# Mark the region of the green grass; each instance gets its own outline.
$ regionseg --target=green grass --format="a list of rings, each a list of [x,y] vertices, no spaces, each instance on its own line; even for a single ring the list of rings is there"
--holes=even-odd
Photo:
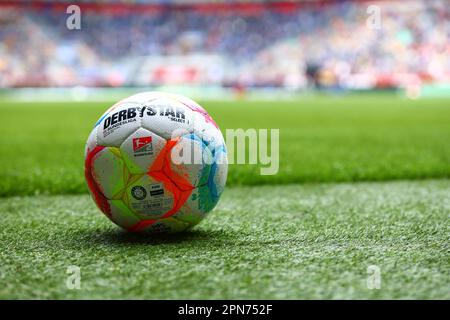
[[[16,197],[4,198],[0,203],[0,211],[2,216],[0,262],[0,298],[176,298],[180,299],[211,298],[344,298],[425,298],[450,299],[449,238],[450,180],[429,181],[324,184],[312,184],[285,186],[237,187],[227,189],[217,209],[201,224],[191,231],[183,234],[156,238],[121,232],[100,214],[87,195]],[[81,290],[66,289],[67,268],[70,264],[81,267]],[[381,270],[381,289],[369,290],[366,285],[368,265],[377,265]]]
[[[86,138],[98,117],[111,103],[23,103],[1,102],[0,109],[0,217],[0,298],[225,298],[288,298],[361,298],[378,299],[401,298],[450,299],[450,222],[450,110],[448,100],[404,100],[386,96],[362,96],[340,98],[318,97],[289,102],[207,102],[203,104],[223,130],[241,128],[280,128],[280,170],[276,176],[261,176],[256,165],[230,165],[227,189],[212,215],[189,233],[165,236],[136,235],[121,231],[101,215],[87,194],[83,173],[83,151]],[[70,290],[65,286],[69,265],[79,265],[82,275],[81,290]],[[381,270],[381,290],[369,290],[366,285],[368,265],[377,265]]]
[[[365,181],[380,181],[400,179],[450,178],[450,110],[448,100],[427,100],[409,101],[386,96],[358,96],[341,98],[318,97],[291,102],[207,102],[203,104],[223,130],[230,128],[280,128],[280,170],[276,176],[261,176],[257,165],[230,165],[228,185],[284,184],[310,182]],[[83,150],[85,141],[95,121],[111,103],[20,103],[2,102],[0,108],[0,162],[3,168],[0,172],[0,196],[44,194],[78,194],[87,192],[83,175]]]

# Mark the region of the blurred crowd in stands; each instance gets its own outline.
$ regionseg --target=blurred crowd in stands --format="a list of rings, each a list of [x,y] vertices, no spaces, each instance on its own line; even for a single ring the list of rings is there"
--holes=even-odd
[[[0,87],[41,86],[145,86],[167,84],[214,85],[240,87],[282,87],[299,90],[310,87],[345,88],[361,88],[419,86],[425,83],[450,83],[450,2],[446,0],[411,0],[407,1],[379,1],[380,21],[374,24],[374,11],[366,10],[371,3],[356,1],[331,1],[305,5],[254,5],[240,7],[232,5],[214,9],[214,4],[206,7],[194,5],[188,7],[139,5],[113,6],[107,5],[81,9],[81,30],[69,30],[66,25],[67,14],[62,6],[0,5]]]

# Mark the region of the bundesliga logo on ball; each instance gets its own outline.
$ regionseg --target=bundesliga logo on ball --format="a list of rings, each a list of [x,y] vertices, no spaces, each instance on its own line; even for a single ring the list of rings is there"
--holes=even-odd
[[[108,218],[121,227],[130,231],[169,232],[177,232],[185,230],[197,224],[215,207],[225,186],[228,168],[225,143],[219,128],[205,110],[192,100],[179,95],[157,92],[146,92],[131,96],[115,104],[98,120],[87,141],[85,152],[85,175],[91,195],[98,207]]]

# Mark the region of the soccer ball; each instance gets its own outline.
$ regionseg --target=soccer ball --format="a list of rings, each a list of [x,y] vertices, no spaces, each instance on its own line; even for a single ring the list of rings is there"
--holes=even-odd
[[[116,103],[100,117],[88,138],[85,150],[85,175],[91,195],[98,207],[108,218],[121,227],[130,231],[169,232],[177,232],[185,230],[199,223],[216,205],[225,187],[228,167],[224,139],[217,125],[205,110],[191,99],[178,95],[159,92],[144,92],[129,97]]]

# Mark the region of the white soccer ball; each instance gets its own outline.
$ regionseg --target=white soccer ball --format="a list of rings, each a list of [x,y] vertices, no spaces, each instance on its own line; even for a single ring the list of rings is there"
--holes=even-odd
[[[225,187],[228,166],[224,139],[217,125],[204,109],[192,100],[179,95],[159,92],[145,92],[131,96],[116,103],[100,117],[88,138],[85,150],[85,175],[90,192],[99,209],[116,224],[129,231],[176,232],[185,230],[199,223],[216,205]]]

